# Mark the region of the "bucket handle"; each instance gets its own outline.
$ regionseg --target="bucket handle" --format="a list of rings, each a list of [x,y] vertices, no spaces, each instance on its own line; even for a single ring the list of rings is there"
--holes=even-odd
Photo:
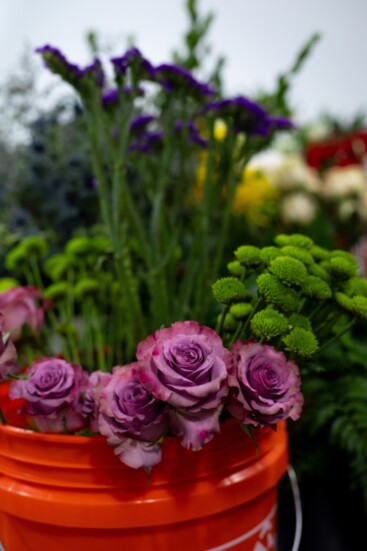
[[[293,496],[294,505],[295,511],[295,532],[294,539],[292,547],[292,551],[298,551],[300,545],[302,532],[303,522],[303,517],[302,506],[299,487],[297,477],[294,468],[289,464],[287,471],[288,476],[290,483]]]

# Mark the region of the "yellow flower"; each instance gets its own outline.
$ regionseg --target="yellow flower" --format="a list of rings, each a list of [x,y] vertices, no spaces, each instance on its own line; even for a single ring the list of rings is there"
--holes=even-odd
[[[242,215],[246,216],[250,223],[261,226],[266,226],[272,214],[276,209],[276,204],[279,196],[279,192],[269,181],[261,171],[255,169],[247,168],[244,169],[242,179],[236,189],[232,209],[233,214],[237,216]]]

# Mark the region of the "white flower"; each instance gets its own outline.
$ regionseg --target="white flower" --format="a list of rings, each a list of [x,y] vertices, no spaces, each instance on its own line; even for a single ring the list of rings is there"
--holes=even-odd
[[[276,151],[269,151],[263,154],[260,154],[251,160],[250,165],[253,168],[257,168],[262,170],[270,182],[277,188],[282,191],[301,189],[316,193],[320,192],[321,182],[316,171],[307,165],[301,155],[295,153],[291,154],[287,154]]]
[[[281,217],[286,224],[299,223],[297,224],[305,225],[309,224],[314,218],[318,208],[316,200],[305,192],[300,191],[286,195],[282,200],[280,206],[280,211]]]
[[[360,196],[367,192],[367,177],[362,167],[358,165],[351,165],[344,167],[331,167],[326,173],[324,178],[323,193],[325,196],[330,198],[335,197]]]

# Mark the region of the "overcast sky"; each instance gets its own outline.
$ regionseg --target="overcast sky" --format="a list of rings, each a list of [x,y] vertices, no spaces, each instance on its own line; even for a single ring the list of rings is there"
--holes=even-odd
[[[344,118],[351,117],[361,110],[367,112],[367,79],[366,70],[367,48],[366,32],[367,20],[367,0],[199,0],[200,11],[205,14],[210,10],[216,14],[209,38],[215,54],[223,54],[226,59],[224,74],[227,94],[250,94],[260,88],[271,89],[278,73],[289,67],[297,51],[314,32],[321,32],[322,38],[295,83],[291,97],[301,120],[310,120],[324,110]],[[185,0],[0,0],[0,74],[3,79],[18,62],[26,43],[32,48],[47,43],[60,47],[71,60],[80,63],[88,61],[84,38],[86,31],[94,29],[103,37],[120,45],[120,50],[113,53],[120,54],[128,36],[136,36],[136,44],[153,63],[160,63],[168,60],[169,53],[180,45],[186,27]]]

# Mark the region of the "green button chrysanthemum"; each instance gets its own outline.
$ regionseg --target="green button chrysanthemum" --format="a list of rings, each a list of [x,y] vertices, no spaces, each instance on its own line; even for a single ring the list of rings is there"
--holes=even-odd
[[[303,263],[296,259],[287,256],[279,257],[273,260],[270,264],[269,270],[284,284],[290,286],[294,285],[301,286],[303,281],[307,276],[307,271]]]
[[[224,304],[231,304],[245,300],[248,295],[245,285],[237,279],[233,277],[227,277],[217,280],[212,286],[212,292],[215,298],[219,303]]]
[[[318,348],[318,342],[315,335],[311,330],[307,330],[303,328],[299,327],[294,327],[282,340],[285,346],[285,349],[293,353],[303,357],[307,357],[310,356],[316,352]]]
[[[286,317],[278,311],[270,309],[265,309],[256,313],[253,317],[250,323],[252,332],[259,338],[264,338],[268,340],[283,334],[287,332],[288,328],[288,322]]]

